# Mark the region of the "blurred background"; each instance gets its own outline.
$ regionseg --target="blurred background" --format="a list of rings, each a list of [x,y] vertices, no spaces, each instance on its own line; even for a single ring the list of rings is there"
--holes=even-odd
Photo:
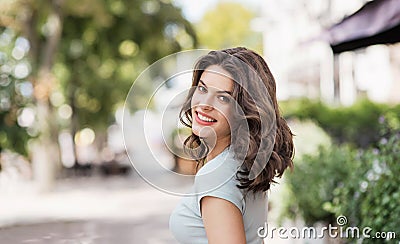
[[[121,128],[124,102],[131,86],[140,73],[157,60],[175,52],[197,48],[218,49],[236,46],[245,46],[263,55],[275,76],[280,107],[295,136],[296,153],[293,172],[288,172],[270,191],[268,223],[274,226],[315,226],[319,228],[336,223],[336,216],[347,216],[349,226],[368,227],[375,231],[396,232],[397,243],[400,237],[400,163],[400,104],[400,0],[307,0],[194,1],[173,0],[0,0],[0,243],[176,243],[168,230],[168,217],[180,198],[157,190],[144,182],[131,165],[126,153]],[[166,149],[159,133],[150,136],[172,170],[187,174],[193,173],[193,163],[174,156]],[[143,130],[138,118],[155,86],[150,82],[139,87],[140,91],[131,101],[130,115],[138,130]],[[275,243],[350,243],[358,240],[349,238],[325,239],[268,240]],[[144,141],[136,140],[133,132],[126,149],[134,152],[135,160],[154,160],[140,154]],[[174,142],[181,131],[172,129],[168,137]],[[152,104],[154,120],[160,119],[157,104]],[[178,87],[166,86],[171,92]],[[375,242],[366,239],[363,243]]]

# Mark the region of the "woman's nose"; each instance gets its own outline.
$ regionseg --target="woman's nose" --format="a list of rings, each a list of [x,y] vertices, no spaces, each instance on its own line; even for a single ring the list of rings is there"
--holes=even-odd
[[[203,110],[208,111],[209,111],[213,110],[213,106],[206,104],[201,104],[200,106]]]
[[[212,94],[205,94],[207,95],[203,96],[200,102],[200,105],[203,109],[208,110],[212,110],[214,108],[213,103],[214,98],[213,98]]]

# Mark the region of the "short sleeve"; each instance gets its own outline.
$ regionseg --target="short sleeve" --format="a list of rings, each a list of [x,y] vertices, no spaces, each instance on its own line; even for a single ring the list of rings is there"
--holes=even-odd
[[[245,208],[245,203],[243,194],[242,190],[237,187],[239,182],[236,177],[237,164],[235,160],[225,160],[222,165],[215,162],[210,162],[209,166],[207,162],[207,164],[197,173],[201,173],[195,176],[194,188],[196,195],[197,209],[199,216],[201,216],[200,207],[200,202],[202,198],[206,196],[210,196],[219,198],[224,199],[232,203],[241,211],[243,216]]]
[[[200,203],[202,198],[206,196],[210,196],[219,198],[224,199],[232,203],[241,211],[242,215],[244,214],[245,204],[244,198],[242,192],[236,185],[236,180],[232,179],[222,185],[210,191],[202,193],[200,193],[196,196],[198,212],[201,217],[200,207]]]

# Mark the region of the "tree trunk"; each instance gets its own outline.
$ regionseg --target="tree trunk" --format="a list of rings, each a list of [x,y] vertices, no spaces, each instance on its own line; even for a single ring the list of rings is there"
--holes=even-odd
[[[58,142],[58,130],[52,109],[49,99],[56,81],[52,71],[55,57],[62,33],[62,1],[58,0],[51,1],[50,12],[47,19],[50,27],[46,38],[42,43],[38,43],[37,36],[33,34],[36,31],[29,28],[36,28],[38,19],[35,13],[31,14],[30,24],[26,33],[28,38],[35,48],[31,49],[31,56],[37,56],[32,58],[39,61],[35,74],[33,74],[34,82],[34,94],[36,103],[38,124],[40,132],[39,138],[34,141],[31,148],[32,160],[34,175],[39,191],[44,192],[50,191],[53,187],[56,174],[55,171],[60,164],[60,156]],[[33,12],[37,11],[34,8]]]
[[[33,167],[34,179],[40,192],[46,192],[51,191],[54,185],[56,165],[59,160],[59,149],[57,141],[55,141],[50,133],[50,127],[52,122],[50,118],[49,107],[48,103],[39,102],[36,104],[39,127],[41,128],[40,137],[34,141],[31,148],[32,160]]]

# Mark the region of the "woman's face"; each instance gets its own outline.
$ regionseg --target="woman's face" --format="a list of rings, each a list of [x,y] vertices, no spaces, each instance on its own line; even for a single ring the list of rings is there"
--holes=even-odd
[[[233,88],[233,81],[230,74],[220,66],[215,65],[211,65],[203,72],[197,86],[195,89],[191,102],[192,115],[193,119],[192,126],[192,132],[196,135],[203,138],[214,140],[217,142],[225,142],[230,143],[230,134],[231,136],[230,127],[228,121],[231,115],[233,100],[232,96]]]

